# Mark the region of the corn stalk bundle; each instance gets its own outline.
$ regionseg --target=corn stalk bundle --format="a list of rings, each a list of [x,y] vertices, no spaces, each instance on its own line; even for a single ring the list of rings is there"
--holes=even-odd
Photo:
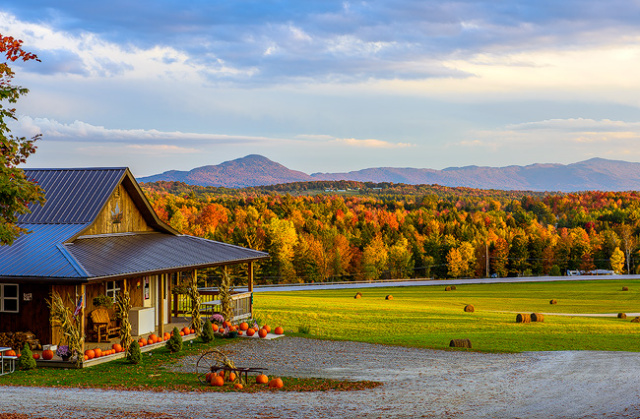
[[[231,301],[231,291],[232,281],[231,277],[225,269],[222,276],[222,277],[218,296],[221,302],[221,312],[225,319],[226,320],[230,321],[233,316],[233,311]]]
[[[132,307],[130,301],[130,297],[128,291],[117,293],[115,305],[116,307],[116,315],[120,322],[119,338],[122,346],[125,352],[127,352],[132,341],[131,330],[131,325],[129,319],[129,312]]]
[[[50,311],[50,322],[52,326],[61,328],[63,335],[60,344],[66,343],[70,348],[73,353],[77,355],[77,363],[81,363],[83,359],[82,349],[82,345],[84,341],[84,337],[81,332],[79,323],[74,318],[72,310],[64,304],[62,297],[55,291],[51,293],[51,299],[46,301]]]
[[[202,331],[202,320],[200,312],[201,297],[198,291],[197,283],[197,279],[196,275],[192,275],[189,279],[190,283],[188,289],[188,295],[191,302],[191,327],[195,330],[196,334],[200,335]]]

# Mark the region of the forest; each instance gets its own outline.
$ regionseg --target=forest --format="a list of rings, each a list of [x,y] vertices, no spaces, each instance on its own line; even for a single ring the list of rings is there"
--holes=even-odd
[[[272,258],[256,266],[257,283],[291,283],[412,278],[445,278],[565,275],[570,271],[592,272],[602,270],[620,273],[639,273],[638,234],[640,230],[640,194],[634,191],[618,192],[542,193],[538,192],[486,190],[428,185],[378,184],[347,181],[296,183],[239,189],[192,186],[179,182],[158,182],[141,185],[158,216],[180,232],[268,252]]]

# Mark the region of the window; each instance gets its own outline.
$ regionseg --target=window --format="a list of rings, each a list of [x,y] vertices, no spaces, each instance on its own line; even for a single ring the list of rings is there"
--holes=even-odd
[[[19,310],[18,299],[19,292],[17,284],[0,284],[0,312],[17,313]]]
[[[111,298],[114,303],[116,300],[116,295],[119,293],[120,289],[119,283],[116,281],[108,281],[106,284],[106,295]]]

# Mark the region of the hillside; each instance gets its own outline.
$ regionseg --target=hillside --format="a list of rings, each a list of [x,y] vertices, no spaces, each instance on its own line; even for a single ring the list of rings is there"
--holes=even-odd
[[[488,167],[479,166],[452,167],[441,170],[422,168],[401,168],[387,167],[371,168],[343,173],[315,173],[311,175],[289,169],[260,155],[248,155],[248,156],[216,165],[199,167],[189,171],[168,171],[161,174],[139,178],[139,182],[177,181],[192,185],[240,188],[297,182],[346,180],[351,181],[381,183],[397,183],[413,185],[439,185],[451,187],[462,187],[484,189],[572,192],[586,190],[617,191],[636,190],[640,189],[640,163],[618,161],[596,158],[566,165],[558,164],[536,164],[525,166]]]

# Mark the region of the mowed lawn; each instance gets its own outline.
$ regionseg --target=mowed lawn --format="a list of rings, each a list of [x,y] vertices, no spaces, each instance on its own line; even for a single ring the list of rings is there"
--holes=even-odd
[[[573,281],[546,283],[526,283],[459,285],[455,291],[445,291],[443,286],[401,287],[254,293],[254,311],[272,326],[282,325],[287,333],[307,328],[309,337],[441,349],[447,348],[451,339],[470,338],[474,350],[496,352],[568,350],[640,351],[640,323],[631,323],[631,316],[624,320],[613,317],[570,317],[545,314],[543,323],[515,323],[516,313],[640,313],[640,280],[601,280],[597,281]],[[469,303],[475,307],[475,313],[466,313],[463,309]],[[362,292],[362,299],[353,299],[356,292]],[[393,295],[393,300],[384,300],[387,294]],[[548,303],[552,299],[559,301],[555,306]],[[622,286],[627,286],[630,290],[622,291]]]

